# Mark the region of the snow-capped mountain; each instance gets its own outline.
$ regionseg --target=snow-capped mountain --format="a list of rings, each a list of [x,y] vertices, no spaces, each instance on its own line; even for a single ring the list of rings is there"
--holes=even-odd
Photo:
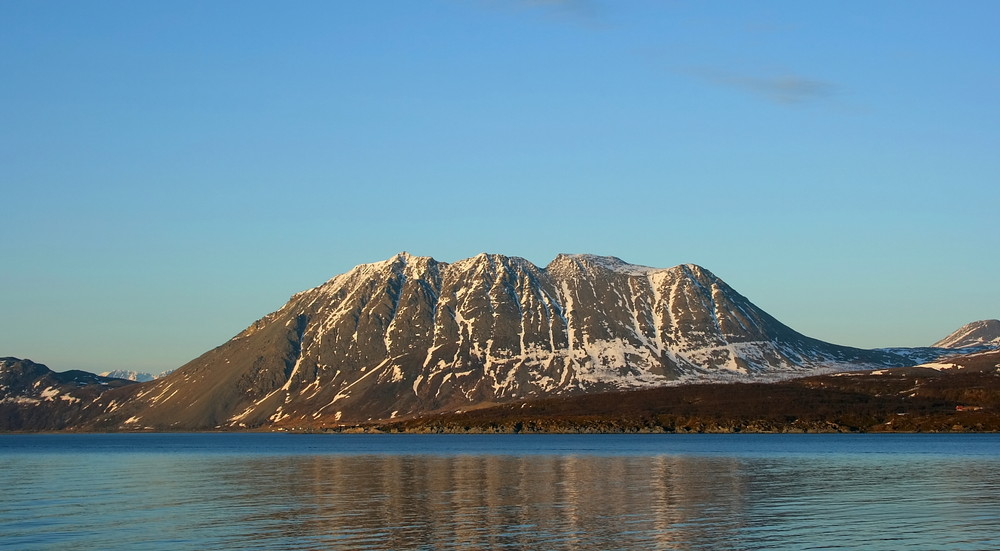
[[[1000,347],[1000,320],[990,319],[968,323],[932,345],[933,347],[952,348],[962,348],[979,346]]]
[[[97,374],[102,377],[116,378],[139,382],[147,382],[164,377],[165,376],[172,372],[172,370],[165,371],[156,375],[150,373],[124,370],[114,370]]]
[[[450,264],[403,253],[387,260],[359,266],[315,288],[293,296],[283,308],[260,319],[237,336],[163,378],[143,386],[139,394],[102,403],[104,427],[159,428],[250,427],[265,424],[300,426],[394,418],[436,411],[464,409],[527,397],[649,387],[688,381],[774,378],[827,371],[907,365],[908,359],[888,351],[870,351],[832,345],[799,334],[768,315],[707,270],[691,264],[659,269],[632,265],[612,257],[561,254],[543,269],[521,258],[484,254]]]

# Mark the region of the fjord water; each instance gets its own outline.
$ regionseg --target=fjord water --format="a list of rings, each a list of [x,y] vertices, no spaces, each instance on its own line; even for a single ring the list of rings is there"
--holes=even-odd
[[[102,550],[541,549],[564,550],[651,549],[881,549],[972,550],[1000,548],[1000,435],[487,435],[67,434],[59,435],[0,435],[0,550]]]

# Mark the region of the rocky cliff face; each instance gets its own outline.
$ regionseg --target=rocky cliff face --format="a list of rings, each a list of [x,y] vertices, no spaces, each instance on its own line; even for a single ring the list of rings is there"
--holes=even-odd
[[[836,369],[856,369],[904,365],[908,360],[890,352],[860,350],[832,345],[801,335],[772,318],[707,270],[691,264],[661,270],[632,265],[615,258],[584,255],[560,255],[543,269],[521,258],[485,254],[450,264],[403,253],[385,261],[362,265],[313,289],[297,294],[281,309],[261,319],[228,342],[126,398],[109,393],[103,404],[102,428],[166,428],[249,427],[267,424],[298,426],[397,418],[412,414],[471,408],[526,397],[636,388],[707,379],[763,378]]]

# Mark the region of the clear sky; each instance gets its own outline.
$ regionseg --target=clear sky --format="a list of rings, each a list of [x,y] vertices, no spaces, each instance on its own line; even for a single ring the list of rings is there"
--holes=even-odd
[[[559,252],[611,255],[647,266],[703,265],[781,321],[810,336],[857,347],[928,345],[968,321],[1000,317],[1000,209],[1000,1],[560,1],[498,0],[265,2],[4,0],[0,9],[0,355],[34,359],[56,369],[161,371],[174,368],[218,345],[303,290],[361,263],[383,260],[402,250],[451,262],[483,252],[520,256],[544,266]]]

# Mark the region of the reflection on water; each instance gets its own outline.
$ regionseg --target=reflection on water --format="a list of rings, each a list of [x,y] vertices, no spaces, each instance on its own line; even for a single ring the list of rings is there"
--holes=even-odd
[[[257,537],[278,542],[296,541],[303,548],[446,549],[450,548],[517,549],[543,549],[671,548],[692,542],[722,541],[735,539],[739,518],[743,516],[746,481],[739,476],[740,464],[733,460],[695,461],[670,457],[480,456],[434,457],[392,456],[362,456],[330,458],[301,458],[293,465],[262,461],[246,462],[239,471],[219,473],[231,499],[249,505],[249,515],[238,519],[258,528]]]
[[[908,458],[848,456],[818,460],[808,457],[625,456],[557,455],[145,455],[111,454],[83,464],[73,455],[0,455],[0,548],[29,550],[220,549],[524,549],[583,550],[628,549],[987,549],[1000,547],[1000,462],[995,458]]]

